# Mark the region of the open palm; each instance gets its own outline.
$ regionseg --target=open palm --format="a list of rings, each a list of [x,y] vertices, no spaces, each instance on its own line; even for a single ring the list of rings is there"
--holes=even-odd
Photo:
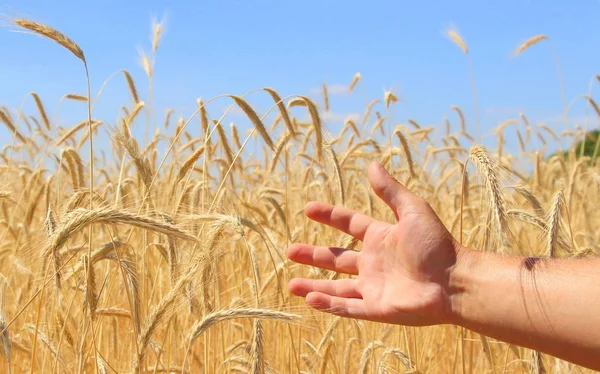
[[[286,251],[292,261],[358,276],[351,279],[321,280],[298,278],[290,280],[289,289],[296,295],[305,297],[307,304],[315,309],[341,316],[383,322],[417,326],[444,323],[451,323],[452,308],[449,275],[456,261],[459,246],[446,229],[430,206],[391,177],[380,164],[374,163],[369,169],[369,180],[375,192],[395,213],[396,223],[390,224],[348,209],[317,202],[308,203],[305,210],[309,218],[342,231],[364,242],[361,252],[346,249],[293,243]]]

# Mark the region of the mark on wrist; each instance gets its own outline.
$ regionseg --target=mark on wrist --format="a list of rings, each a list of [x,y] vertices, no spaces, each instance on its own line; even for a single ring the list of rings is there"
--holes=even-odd
[[[532,271],[536,264],[536,263],[540,261],[542,259],[539,257],[528,257],[523,260],[523,268],[524,266],[527,270]]]

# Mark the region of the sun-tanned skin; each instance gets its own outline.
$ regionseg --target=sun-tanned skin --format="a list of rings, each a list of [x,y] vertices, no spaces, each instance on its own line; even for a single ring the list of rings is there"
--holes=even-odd
[[[373,163],[367,172],[374,192],[395,212],[396,224],[379,221],[355,211],[318,202],[310,202],[304,210],[310,219],[330,226],[363,241],[363,251],[358,251],[293,243],[287,250],[287,257],[296,262],[354,275],[352,279],[329,280],[291,279],[289,286],[291,293],[304,297],[308,305],[318,310],[341,316],[379,322],[417,326],[444,324],[455,324],[503,341],[541,351],[589,368],[600,370],[600,259],[534,260],[527,258],[486,253],[461,246],[452,236],[429,205],[390,176],[381,165]]]

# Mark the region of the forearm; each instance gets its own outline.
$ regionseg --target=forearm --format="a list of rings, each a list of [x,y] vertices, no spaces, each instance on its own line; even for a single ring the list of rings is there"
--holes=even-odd
[[[513,256],[502,256],[465,249],[459,252],[459,260],[451,273],[450,282],[454,323],[493,338],[540,351],[600,371],[600,259],[573,260],[569,259],[557,260],[546,259],[536,260]]]

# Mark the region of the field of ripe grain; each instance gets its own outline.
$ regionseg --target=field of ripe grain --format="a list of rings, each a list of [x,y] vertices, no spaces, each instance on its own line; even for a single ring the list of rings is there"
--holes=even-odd
[[[303,208],[308,201],[317,200],[344,205],[383,220],[394,220],[390,210],[372,193],[365,174],[370,161],[378,160],[400,181],[428,201],[454,236],[466,245],[486,251],[560,257],[588,256],[599,253],[596,207],[600,182],[597,164],[573,151],[546,157],[543,150],[528,147],[533,136],[549,146],[558,136],[549,128],[529,123],[525,115],[508,120],[496,129],[497,148],[484,149],[468,131],[460,107],[451,106],[453,117],[444,128],[422,126],[412,119],[405,124],[390,122],[387,112],[399,103],[392,91],[369,103],[360,121],[347,120],[340,132],[332,132],[320,116],[328,107],[327,86],[318,97],[290,96],[265,87],[243,95],[226,95],[198,102],[195,113],[167,113],[157,132],[144,141],[132,131],[150,127],[151,94],[139,93],[131,76],[125,71],[110,78],[126,81],[132,101],[122,103],[122,116],[117,121],[91,116],[69,126],[56,125],[47,114],[56,103],[45,103],[34,93],[29,98],[38,108],[33,114],[2,107],[0,121],[14,136],[3,140],[0,156],[0,371],[10,373],[228,373],[467,373],[586,372],[573,365],[452,326],[420,327],[393,326],[334,317],[311,310],[286,290],[291,277],[338,278],[347,276],[291,263],[285,257],[285,250],[293,241],[361,249],[361,242],[305,218]],[[84,51],[60,31],[19,19],[16,24],[56,41],[85,64]],[[217,99],[244,113],[251,131],[242,131],[227,119],[227,112],[210,112],[206,106]],[[65,94],[63,106],[95,103],[97,92]],[[516,132],[521,148],[513,154],[504,149],[504,132]],[[273,104],[268,112],[258,113],[248,100],[260,94]],[[586,138],[581,127],[572,126],[569,143],[598,141]],[[105,132],[110,133],[110,150],[92,148]],[[143,60],[150,80],[153,67],[151,55]],[[451,36],[468,56],[468,49],[457,34]],[[362,82],[359,73],[349,83],[349,91]],[[589,105],[600,115],[597,104],[588,96]]]

